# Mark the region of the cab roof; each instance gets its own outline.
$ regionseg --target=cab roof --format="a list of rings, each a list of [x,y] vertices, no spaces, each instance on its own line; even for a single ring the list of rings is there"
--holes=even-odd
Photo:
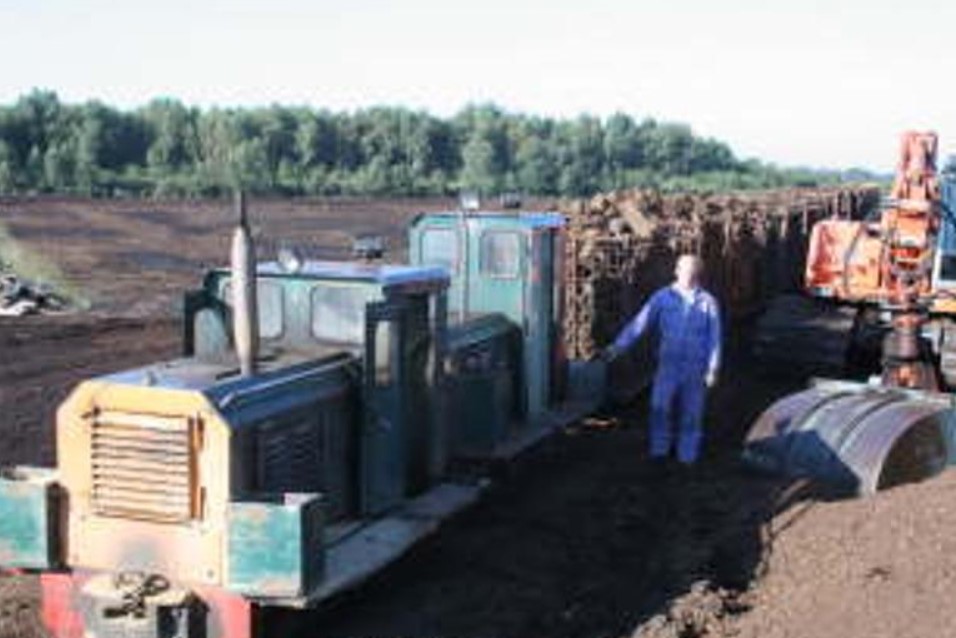
[[[455,211],[425,212],[415,220],[440,218],[447,219],[459,219],[463,217],[467,219],[480,219],[511,222],[521,226],[532,228],[541,227],[560,227],[566,225],[566,219],[562,214],[555,212],[520,212],[492,211],[469,211],[465,212]]]
[[[277,261],[261,262],[257,265],[257,275],[268,276],[306,278],[320,280],[335,280],[366,281],[385,286],[411,284],[432,283],[437,286],[446,286],[450,279],[449,273],[443,267],[357,262],[320,261],[306,261],[298,271],[287,271]],[[229,274],[229,268],[220,268],[219,272]]]

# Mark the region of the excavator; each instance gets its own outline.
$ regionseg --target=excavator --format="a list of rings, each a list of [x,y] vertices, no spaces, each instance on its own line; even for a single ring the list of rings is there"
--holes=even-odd
[[[778,400],[759,416],[746,437],[743,456],[750,466],[777,474],[814,479],[860,496],[936,475],[954,460],[956,421],[953,392],[956,388],[956,196],[956,176],[937,172],[938,136],[932,132],[904,132],[895,179],[888,199],[876,219],[821,221],[810,232],[803,292],[816,304],[854,318],[845,353],[861,348],[862,335],[879,336],[878,370],[867,381],[814,380],[809,388]]]

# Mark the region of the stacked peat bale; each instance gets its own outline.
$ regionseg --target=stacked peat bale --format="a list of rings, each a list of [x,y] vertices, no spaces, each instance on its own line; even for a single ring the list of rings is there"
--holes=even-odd
[[[859,219],[879,204],[879,188],[865,186],[819,189],[789,189],[709,195],[666,195],[646,190],[617,191],[582,200],[563,202],[560,209],[568,218],[565,337],[568,354],[573,358],[590,359],[603,347],[655,289],[671,281],[674,262],[681,253],[700,254],[707,270],[706,285],[717,295],[730,319],[756,312],[772,295],[801,288],[809,230],[817,220],[834,217]]]

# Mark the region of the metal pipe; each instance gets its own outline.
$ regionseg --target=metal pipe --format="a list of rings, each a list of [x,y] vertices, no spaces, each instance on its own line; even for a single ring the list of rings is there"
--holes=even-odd
[[[255,375],[259,348],[259,331],[256,274],[256,263],[255,247],[249,229],[246,210],[245,193],[238,191],[235,200],[238,222],[233,234],[231,246],[232,301],[233,315],[233,332],[236,351],[242,376]]]

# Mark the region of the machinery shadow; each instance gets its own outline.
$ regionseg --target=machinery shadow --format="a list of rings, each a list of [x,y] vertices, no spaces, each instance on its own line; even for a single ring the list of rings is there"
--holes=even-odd
[[[623,636],[644,627],[634,635],[655,637],[675,635],[692,637],[707,635],[706,624],[749,611],[748,589],[764,576],[777,539],[817,504],[850,496],[849,490],[838,490],[804,479],[794,479],[756,470],[741,459],[741,449],[750,426],[767,406],[779,397],[805,387],[806,377],[788,371],[768,370],[752,361],[745,350],[733,352],[726,370],[733,371],[712,394],[708,404],[706,449],[700,464],[688,471],[672,465],[655,484],[657,490],[657,545],[641,550],[644,555],[644,573],[635,577],[636,591],[642,593],[630,625],[613,627]],[[815,433],[803,433],[816,441],[802,440],[800,448],[826,460],[835,473],[850,473]],[[632,418],[640,424],[645,423],[646,402],[641,400],[632,409]],[[602,632],[590,632],[576,635],[598,635]]]
[[[705,606],[715,614],[733,615],[748,610],[745,592],[762,575],[777,538],[818,502],[842,497],[804,481],[786,480],[749,471],[740,460],[740,448],[751,423],[774,399],[804,387],[807,378],[781,371],[771,374],[752,363],[744,349],[734,348],[728,357],[724,378],[709,398],[705,455],[695,468],[655,467],[646,459],[646,396],[592,418],[549,440],[497,474],[485,500],[452,521],[435,536],[380,575],[327,608],[306,612],[270,614],[266,621],[269,634],[279,636],[590,636],[628,635],[641,625],[685,622],[672,609],[689,595],[709,598]],[[680,632],[662,635],[696,636],[692,626],[684,624]]]

